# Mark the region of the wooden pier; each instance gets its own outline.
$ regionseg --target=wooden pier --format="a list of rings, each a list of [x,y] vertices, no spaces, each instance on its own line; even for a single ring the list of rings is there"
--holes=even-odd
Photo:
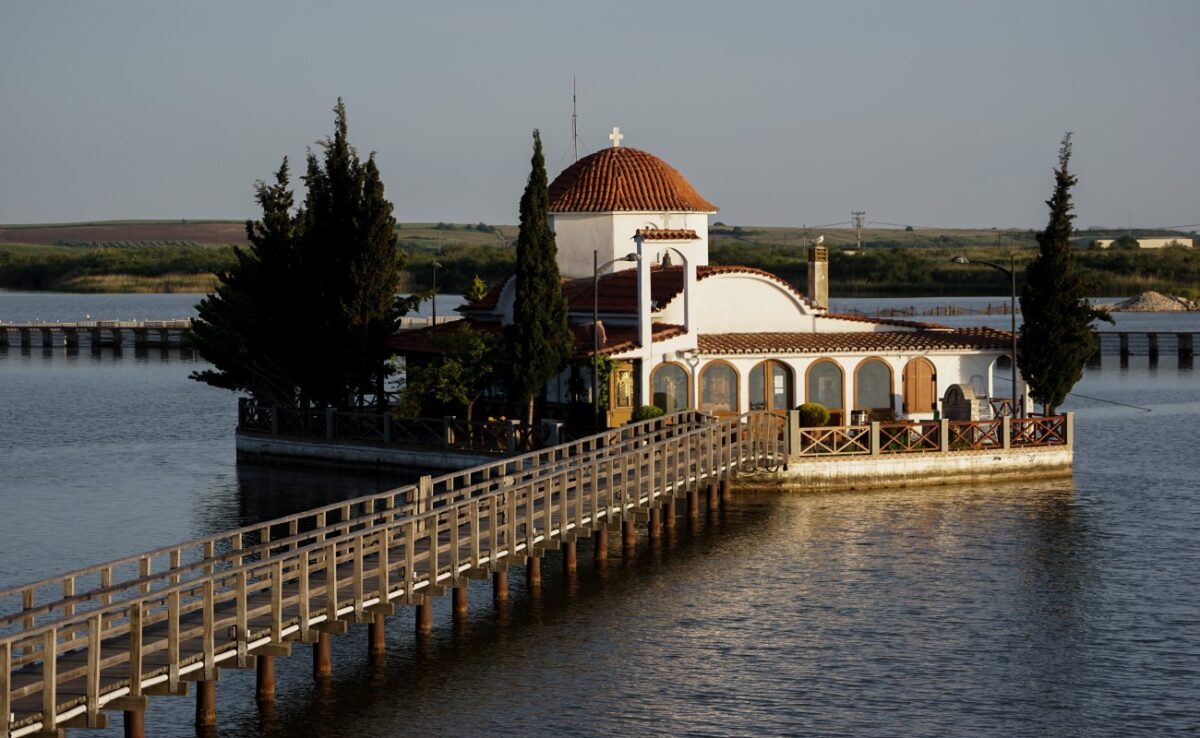
[[[1181,367],[1190,367],[1194,358],[1197,332],[1120,331],[1096,331],[1097,349],[1090,359],[1091,365],[1100,365],[1104,355],[1117,355],[1122,365],[1126,365],[1131,356],[1148,356],[1151,365],[1156,365],[1161,354],[1176,354]]]
[[[720,505],[734,473],[779,467],[787,460],[787,441],[778,417],[762,412],[721,419],[687,411],[436,478],[425,477],[417,484],[183,543],[0,591],[0,738],[63,735],[66,729],[105,726],[108,712],[122,711],[127,736],[142,736],[149,697],[184,696],[195,681],[197,727],[216,726],[216,685],[223,668],[256,668],[260,703],[274,700],[274,658],[291,655],[295,642],[311,643],[315,678],[331,674],[330,638],[357,623],[368,624],[367,648],[377,654],[384,647],[384,620],[400,606],[413,606],[417,633],[431,630],[431,598],[453,591],[456,614],[465,612],[467,580],[492,576],[494,597],[506,597],[509,568],[522,565],[530,582],[541,581],[540,559],[549,551],[561,550],[566,571],[575,568],[577,539],[591,535],[598,543],[596,556],[604,556],[608,530],[619,531],[624,546],[634,545],[637,523],[646,521],[651,538],[676,524],[677,500],[685,500],[688,517],[698,516],[703,498],[711,510]]]
[[[150,347],[187,346],[190,342],[191,319],[170,320],[92,321],[57,323],[0,323],[0,348],[12,345],[14,336],[18,345],[23,348],[30,348],[36,344],[44,348],[61,346],[76,347],[83,345],[94,347],[109,346],[118,348],[130,343],[136,347]]]

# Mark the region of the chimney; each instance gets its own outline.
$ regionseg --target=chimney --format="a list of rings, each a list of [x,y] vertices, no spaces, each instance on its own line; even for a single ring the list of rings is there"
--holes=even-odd
[[[822,245],[814,245],[809,247],[808,258],[807,297],[821,307],[828,310],[828,253],[826,247]]]

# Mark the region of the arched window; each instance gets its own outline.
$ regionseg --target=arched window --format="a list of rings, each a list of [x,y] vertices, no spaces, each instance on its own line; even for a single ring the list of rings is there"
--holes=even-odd
[[[893,410],[893,379],[892,370],[886,362],[876,357],[860,362],[855,373],[855,409],[864,410]]]
[[[832,360],[825,359],[812,364],[809,369],[807,375],[806,401],[820,403],[832,411],[839,411],[844,407],[843,374],[841,367]]]
[[[720,414],[730,414],[739,412],[738,381],[737,371],[730,365],[722,362],[708,364],[700,374],[700,394],[701,398],[700,409],[705,412]]]
[[[686,409],[690,406],[689,399],[689,378],[685,369],[677,364],[670,363],[660,365],[655,369],[652,378],[652,404],[662,409],[668,414]]]
[[[790,368],[778,361],[768,360],[759,364],[752,369],[749,376],[749,410],[789,410],[792,406],[792,374]]]

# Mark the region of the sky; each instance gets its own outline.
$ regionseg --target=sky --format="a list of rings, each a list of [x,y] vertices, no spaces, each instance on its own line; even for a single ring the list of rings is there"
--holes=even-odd
[[[1060,138],[1073,131],[1077,227],[1174,226],[1200,224],[1200,41],[1200,3],[1193,0],[1087,1],[795,2],[621,2],[429,2],[123,1],[2,0],[0,18],[0,224],[117,219],[254,218],[253,182],[270,178],[285,155],[299,172],[307,150],[334,130],[332,109],[340,95],[347,105],[350,141],[364,154],[374,151],[398,221],[513,223],[529,168],[532,129],[541,129],[551,179],[571,162],[571,88],[576,79],[581,154],[606,147],[610,128],[620,125],[624,145],[649,151],[674,166],[721,211],[713,220],[745,225],[812,226],[848,221],[852,210],[865,210],[867,222],[933,227],[1043,227]]]

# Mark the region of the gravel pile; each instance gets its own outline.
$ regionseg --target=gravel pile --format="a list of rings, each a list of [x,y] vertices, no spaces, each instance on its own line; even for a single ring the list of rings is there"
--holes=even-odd
[[[1184,311],[1195,308],[1191,304],[1182,299],[1152,291],[1148,291],[1138,296],[1129,299],[1112,306],[1112,310],[1134,312],[1159,312]]]

